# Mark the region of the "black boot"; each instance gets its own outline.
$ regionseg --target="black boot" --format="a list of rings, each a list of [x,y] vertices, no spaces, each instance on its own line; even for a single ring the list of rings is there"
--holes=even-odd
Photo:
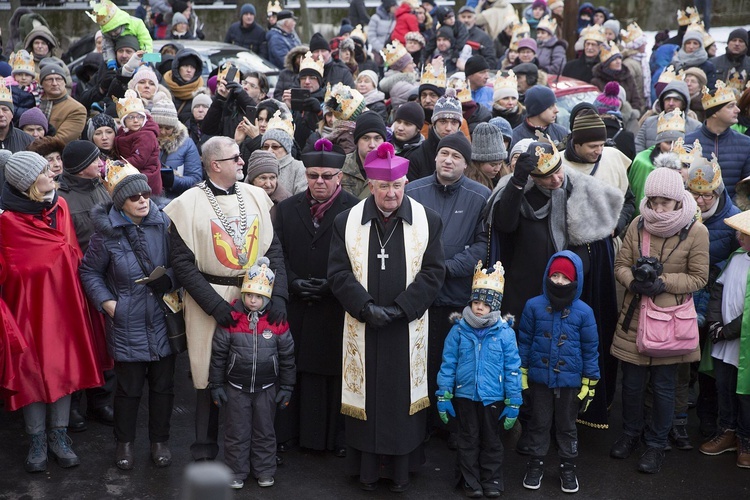
[[[624,433],[613,445],[610,451],[610,455],[612,458],[625,459],[629,457],[631,453],[639,447],[640,436],[630,436]]]

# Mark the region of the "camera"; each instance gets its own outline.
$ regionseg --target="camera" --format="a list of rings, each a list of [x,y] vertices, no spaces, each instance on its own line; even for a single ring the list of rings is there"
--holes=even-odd
[[[654,282],[663,271],[663,266],[656,257],[639,257],[632,269],[635,280],[641,282]]]

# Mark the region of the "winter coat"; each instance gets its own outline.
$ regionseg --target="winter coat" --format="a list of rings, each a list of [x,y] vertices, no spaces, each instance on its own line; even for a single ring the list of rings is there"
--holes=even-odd
[[[708,60],[715,66],[715,71],[716,79],[719,79],[727,83],[729,73],[732,68],[738,73],[740,73],[744,70],[750,77],[750,58],[745,54],[738,56],[736,56],[726,53],[723,55],[714,57]]]
[[[241,20],[231,24],[225,36],[224,43],[234,44],[248,49],[254,52],[264,58],[268,58],[268,52],[266,42],[266,30],[255,21],[248,27],[244,27]]]
[[[75,229],[77,239],[82,252],[85,253],[89,245],[89,241],[95,230],[92,220],[92,210],[97,204],[109,202],[111,199],[100,178],[87,179],[71,174],[64,170],[62,174],[57,178],[59,185],[58,194],[66,200]]]
[[[654,51],[650,57],[649,64],[652,73],[651,82],[651,90],[650,94],[652,103],[656,101],[659,93],[656,90],[656,85],[662,72],[670,65],[675,52],[679,49],[679,45],[668,44],[664,44]]]
[[[643,109],[645,105],[642,94],[637,93],[635,77],[627,66],[623,65],[621,71],[615,76],[605,73],[602,62],[592,67],[593,78],[589,81],[603,92],[606,84],[611,81],[615,81],[625,90],[628,101],[634,109]]]
[[[284,60],[283,69],[279,74],[278,80],[273,93],[273,98],[277,100],[282,101],[283,93],[284,89],[300,88],[299,77],[299,67],[295,67],[294,62],[299,55],[304,56],[309,49],[309,47],[303,45],[298,46],[287,52]]]
[[[6,149],[14,153],[20,151],[24,151],[29,144],[34,141],[30,135],[15,127],[11,122],[8,126],[8,131],[4,140],[0,140],[0,149]]]
[[[10,88],[12,96],[14,111],[13,119],[15,124],[17,125],[21,115],[26,111],[36,106],[36,100],[33,94],[22,89],[17,85],[12,85]]]
[[[116,362],[145,362],[156,361],[173,353],[169,345],[164,314],[158,302],[161,298],[154,294],[149,287],[134,281],[145,277],[138,259],[146,266],[167,268],[167,275],[175,288],[177,284],[170,266],[170,249],[168,231],[170,221],[152,199],[148,215],[136,226],[110,203],[98,205],[93,209],[91,214],[95,230],[79,271],[84,288],[91,301],[102,311],[102,303],[111,300],[118,301],[113,319],[106,315],[106,338],[108,352]]]
[[[528,124],[528,120],[524,120],[521,124],[513,128],[512,138],[510,147],[512,148],[517,142],[525,138],[537,139],[536,132],[537,130],[541,130],[545,134],[549,135],[550,139],[556,143],[564,142],[568,135],[566,128],[556,123],[552,123],[544,129],[539,129]]]
[[[468,29],[468,42],[472,42],[472,55],[478,55],[483,57],[486,61],[490,69],[496,68],[498,62],[493,41],[481,28],[475,25],[470,29]],[[473,45],[478,45],[478,48],[477,48]]]
[[[579,56],[581,57],[566,62],[563,68],[562,76],[572,78],[586,82],[591,82],[593,77],[593,69],[599,62],[598,57],[590,59],[583,55]]]
[[[702,147],[704,157],[710,158],[712,153],[716,154],[718,162],[721,167],[722,177],[730,198],[734,199],[736,183],[750,175],[750,137],[729,128],[720,134],[714,134],[703,124],[700,128],[686,134],[685,144],[692,144],[698,138]]]
[[[655,145],[656,145],[657,128],[658,120],[658,113],[646,118],[643,122],[635,138],[635,149],[637,154]],[[696,120],[688,116],[685,122],[686,133],[689,134],[700,129],[702,125]],[[685,144],[692,144],[693,140],[689,142],[686,137]],[[724,169],[722,164],[722,173]]]
[[[642,112],[651,104],[645,100],[644,91],[643,92],[644,86],[643,67],[640,58],[636,57],[642,54],[637,51],[627,50],[628,49],[622,51],[623,59],[623,66],[627,66],[634,79],[636,95],[644,96],[643,103],[643,107],[638,110]]]
[[[711,90],[715,89],[716,81],[716,69],[711,60],[707,60],[702,63],[698,65],[689,66],[687,65],[674,64],[674,68],[677,73],[680,70],[685,70],[691,67],[695,67],[702,70],[706,74],[707,82],[706,86]]]
[[[488,107],[479,104],[473,101],[462,103],[462,109],[465,123],[468,128],[469,135],[468,139],[471,140],[471,135],[473,134],[474,130],[479,123],[487,123],[492,119],[492,114]]]
[[[348,18],[352,26],[356,26],[359,25],[363,26],[367,26],[370,21],[370,17],[367,12],[364,0],[351,0],[348,12]]]
[[[545,71],[551,75],[556,75],[561,74],[566,62],[567,41],[563,40],[559,40],[553,35],[550,39],[538,43],[538,50],[536,56],[539,62],[539,68]]]
[[[304,164],[299,160],[294,159],[290,153],[279,160],[279,173],[277,179],[278,185],[284,186],[289,193],[296,194],[307,190],[306,170]]]
[[[434,127],[430,126],[428,130],[427,138],[417,147],[402,153],[402,156],[409,160],[409,166],[407,174],[407,178],[410,182],[422,178],[430,176],[435,172],[436,167],[435,160],[437,153],[437,149],[440,139],[435,132]]]
[[[485,406],[509,398],[521,398],[521,383],[520,360],[514,332],[506,320],[501,318],[493,325],[487,328],[481,340],[477,334],[477,329],[473,328],[463,319],[454,324],[446,338],[443,349],[442,363],[437,378],[437,383],[440,393],[447,391],[458,397],[482,402]]]
[[[599,343],[597,326],[592,309],[580,299],[583,288],[583,265],[579,256],[567,249],[554,254],[548,262],[542,286],[543,293],[529,300],[524,307],[518,330],[519,352],[522,366],[528,369],[528,380],[552,388],[579,388],[582,384],[581,377],[598,380],[600,376],[598,360]],[[547,295],[547,278],[552,261],[559,257],[565,257],[572,261],[576,268],[577,284],[575,297],[570,305],[559,311],[553,311]]]
[[[320,88],[325,88],[329,84],[333,87],[336,83],[341,83],[351,88],[355,88],[355,84],[352,73],[344,63],[331,57],[331,59],[324,66],[323,84]]]
[[[280,68],[284,66],[285,56],[293,49],[302,44],[296,32],[288,33],[284,32],[280,27],[275,26],[266,33],[266,41],[268,49],[268,59],[271,63]]]
[[[221,385],[227,382],[248,392],[259,392],[278,381],[282,386],[295,386],[296,370],[294,360],[294,344],[288,325],[285,321],[277,325],[271,324],[267,317],[267,311],[259,315],[257,325],[250,324],[249,316],[240,299],[233,302],[232,316],[237,321],[237,325],[227,328],[217,326],[213,337],[209,375],[209,383]]]
[[[409,2],[403,2],[397,9],[395,14],[396,22],[390,37],[391,40],[398,40],[403,45],[405,45],[405,35],[409,32],[419,32],[419,25],[415,14],[412,13],[412,8]]]
[[[222,135],[233,138],[237,127],[244,117],[244,113],[248,106],[256,106],[255,101],[244,91],[237,95],[230,93],[226,98],[216,93],[203,121],[201,127],[202,132],[209,135]]]
[[[702,220],[709,233],[709,249],[710,265],[714,266],[726,260],[732,252],[738,248],[738,243],[736,237],[736,230],[726,225],[724,220],[741,212],[739,208],[733,204],[728,194],[726,188],[717,201],[719,206],[714,214],[710,218]]]
[[[492,113],[493,117],[501,117],[507,120],[510,124],[511,128],[515,128],[524,123],[526,116],[526,108],[519,102],[515,110],[496,109],[493,105],[493,109]]]
[[[664,266],[662,277],[666,288],[665,292],[652,298],[656,305],[662,307],[676,306],[684,302],[688,296],[704,287],[707,283],[709,271],[709,240],[707,228],[701,222],[695,222],[683,241],[679,232],[667,239],[651,235],[649,255],[658,258]],[[623,330],[623,321],[632,301],[637,300],[635,294],[627,288],[634,280],[632,267],[640,256],[639,244],[642,240],[638,226],[641,218],[636,218],[631,223],[625,235],[621,249],[615,259],[615,276],[618,282],[626,288],[611,350],[611,354],[622,361],[637,365],[667,365],[697,361],[701,358],[699,347],[687,355],[662,357],[650,357],[639,353],[636,344],[640,308],[636,306],[627,330]]]
[[[364,171],[359,159],[358,152],[354,152],[347,154],[342,169],[342,176],[341,185],[343,190],[360,199],[364,199],[369,195],[368,184]]]
[[[160,170],[161,165],[159,156],[159,128],[152,118],[148,117],[140,130],[134,132],[130,131],[123,126],[119,129],[114,141],[114,146],[118,156],[126,160],[148,178],[148,183],[152,190],[152,194],[157,195],[161,194],[163,189]]]
[[[178,123],[169,139],[159,139],[161,168],[168,168],[174,171],[174,184],[165,190],[167,198],[173,199],[202,180],[203,172],[200,154],[195,144],[190,138],[186,127],[182,123]],[[182,174],[177,173],[181,168]]]
[[[484,6],[482,12],[477,12],[476,19],[476,25],[485,28],[488,35],[493,40],[501,34],[507,25],[508,16],[514,13],[514,7],[509,0],[496,0],[493,2],[487,1]]]
[[[51,111],[48,112],[48,122],[55,127],[57,131],[55,135],[66,143],[76,140],[80,138],[85,126],[87,118],[87,112],[85,107],[66,94],[58,99],[50,100],[45,97],[41,98],[40,108],[44,111],[47,105],[51,107]]]
[[[632,161],[635,157],[635,137],[633,133],[625,129],[622,118],[616,114],[610,113],[601,116],[607,130],[607,138],[613,142],[615,147]]]
[[[371,16],[366,31],[367,38],[373,53],[379,53],[385,46],[388,41],[395,26],[396,21],[395,17],[388,12],[381,3],[377,8],[375,14]]]

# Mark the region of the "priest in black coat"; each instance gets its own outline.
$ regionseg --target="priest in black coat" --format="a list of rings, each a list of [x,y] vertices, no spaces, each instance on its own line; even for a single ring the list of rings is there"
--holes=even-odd
[[[436,213],[404,195],[408,160],[396,156],[392,144],[384,143],[367,155],[364,166],[372,195],[335,219],[329,257],[328,274],[332,290],[346,311],[343,342],[342,411],[345,415],[347,451],[352,474],[358,474],[363,490],[374,490],[381,476],[392,480],[391,491],[402,492],[409,487],[409,473],[424,461],[423,448],[427,411],[436,411],[429,407],[427,376],[428,309],[440,290],[445,276],[444,256],[441,242],[442,222]]]

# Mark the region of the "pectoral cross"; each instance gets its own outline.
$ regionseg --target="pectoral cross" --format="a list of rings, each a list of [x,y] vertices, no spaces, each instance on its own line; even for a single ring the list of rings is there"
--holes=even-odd
[[[375,256],[381,260],[381,270],[385,270],[386,269],[385,265],[385,261],[388,257],[389,259],[389,254],[385,253],[385,249],[381,247],[381,253],[380,253]]]

